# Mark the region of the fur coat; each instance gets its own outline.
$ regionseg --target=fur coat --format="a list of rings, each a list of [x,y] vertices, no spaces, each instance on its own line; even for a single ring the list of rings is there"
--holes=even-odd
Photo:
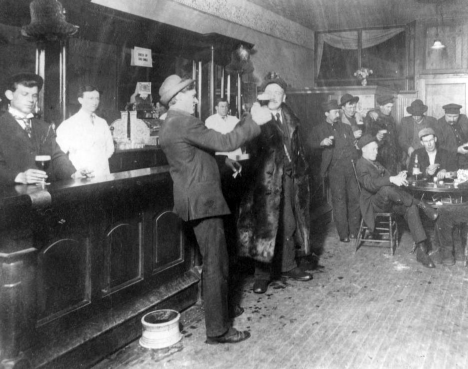
[[[248,151],[251,155],[252,174],[247,190],[241,199],[237,230],[239,242],[239,256],[247,256],[262,262],[271,262],[274,254],[275,244],[280,216],[280,206],[282,198],[282,188],[283,166],[285,154],[282,134],[274,119],[261,127],[261,134],[249,146]],[[302,256],[310,253],[309,235],[310,229],[310,217],[309,210],[310,198],[308,169],[299,135],[299,120],[288,106],[283,103],[282,108],[283,124],[288,124],[291,146],[290,154],[293,165],[292,174],[295,192],[295,212],[297,228],[294,235],[296,246]]]

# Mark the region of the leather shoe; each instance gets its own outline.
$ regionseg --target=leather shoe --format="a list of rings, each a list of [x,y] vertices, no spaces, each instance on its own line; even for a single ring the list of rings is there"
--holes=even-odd
[[[312,279],[313,279],[313,275],[304,271],[298,267],[295,267],[295,268],[287,272],[283,272],[282,275],[286,277],[294,279],[298,281],[308,281]]]
[[[269,281],[267,280],[258,279],[254,281],[253,288],[252,288],[254,293],[258,294],[262,294],[266,292],[268,287]]]
[[[358,237],[354,234],[350,234],[349,238],[353,240],[354,240]]]
[[[436,220],[438,216],[438,214],[436,210],[429,205],[423,201],[422,200],[418,203],[418,207],[421,208],[428,218],[432,220]]]
[[[416,257],[417,261],[421,263],[424,267],[431,268],[435,268],[435,265],[430,257],[427,253],[425,247],[422,242],[417,246]]]
[[[343,237],[345,238],[340,238],[340,242],[342,242],[346,243],[350,242],[349,238],[347,237]]]
[[[234,328],[231,327],[226,333],[220,336],[216,337],[207,337],[206,343],[209,344],[217,344],[234,343],[238,343],[243,341],[247,339],[251,336],[249,331],[239,331]]]

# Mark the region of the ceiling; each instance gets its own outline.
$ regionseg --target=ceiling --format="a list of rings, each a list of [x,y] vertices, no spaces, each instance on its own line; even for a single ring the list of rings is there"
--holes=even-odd
[[[288,0],[248,0],[248,1],[264,8],[315,31],[350,29],[367,27],[399,25],[411,22],[416,19],[427,18],[445,17],[462,13],[468,13],[468,0]]]

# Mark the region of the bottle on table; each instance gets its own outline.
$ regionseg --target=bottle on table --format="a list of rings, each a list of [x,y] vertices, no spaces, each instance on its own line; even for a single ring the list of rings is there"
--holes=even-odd
[[[413,172],[412,170],[413,175],[417,178],[418,175],[421,174],[420,166],[419,163],[418,159],[418,155],[416,153],[415,158],[415,159],[413,167]]]

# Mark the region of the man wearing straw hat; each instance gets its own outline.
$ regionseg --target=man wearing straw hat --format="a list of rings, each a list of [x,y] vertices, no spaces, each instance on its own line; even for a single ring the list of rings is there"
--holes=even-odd
[[[220,176],[214,153],[218,151],[232,151],[260,134],[260,125],[268,122],[272,118],[268,110],[254,103],[251,114],[246,114],[231,133],[223,134],[207,128],[203,122],[192,115],[198,102],[193,79],[183,79],[176,75],[170,75],[163,83],[159,91],[162,103],[169,106],[167,116],[160,130],[160,144],[167,157],[173,182],[174,204],[174,211],[193,228],[203,260],[203,270],[202,275],[207,339],[206,343],[212,344],[227,343],[237,343],[250,338],[249,331],[239,331],[231,327],[228,314],[228,257],[222,216],[229,214],[229,209],[221,191]]]

